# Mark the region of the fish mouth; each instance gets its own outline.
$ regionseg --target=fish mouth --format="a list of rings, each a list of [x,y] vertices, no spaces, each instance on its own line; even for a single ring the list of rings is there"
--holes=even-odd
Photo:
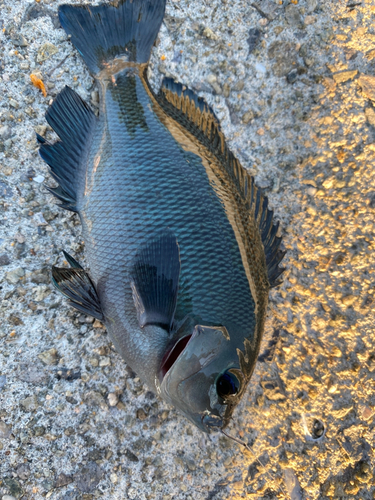
[[[177,340],[177,341],[166,353],[163,358],[161,365],[160,371],[159,373],[160,381],[161,383],[165,376],[172,367],[187,346],[190,340],[193,335],[189,334]]]

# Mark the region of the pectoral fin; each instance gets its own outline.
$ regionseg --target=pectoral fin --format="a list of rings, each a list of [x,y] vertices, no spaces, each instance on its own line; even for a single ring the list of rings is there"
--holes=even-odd
[[[83,313],[90,315],[102,321],[104,318],[97,293],[93,284],[87,272],[83,270],[81,266],[70,256],[64,252],[64,254],[69,263],[72,267],[69,269],[52,267],[52,281],[55,287],[64,295],[68,298],[71,305]]]
[[[138,322],[141,327],[151,324],[161,325],[170,330],[173,322],[177,299],[180,269],[180,264],[179,249],[176,237],[171,231],[165,231],[158,236],[149,240],[138,252],[135,257],[131,270],[131,284],[134,302],[137,312]]]

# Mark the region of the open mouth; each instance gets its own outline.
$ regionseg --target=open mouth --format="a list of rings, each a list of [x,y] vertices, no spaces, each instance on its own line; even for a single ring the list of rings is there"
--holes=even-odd
[[[162,380],[178,358],[183,351],[187,345],[192,335],[188,335],[183,337],[176,342],[171,349],[167,351],[163,358],[160,371],[160,376]]]

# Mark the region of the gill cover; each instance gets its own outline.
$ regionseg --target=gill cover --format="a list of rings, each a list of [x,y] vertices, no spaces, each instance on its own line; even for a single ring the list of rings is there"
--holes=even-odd
[[[194,329],[193,333],[185,348],[163,378],[160,389],[162,397],[168,402],[177,407],[189,419],[204,431],[209,432],[210,425],[208,422],[215,422],[215,427],[225,427],[224,416],[227,407],[218,397],[216,386],[216,382],[221,373],[234,365],[229,360],[227,366],[223,365],[223,360],[228,349],[230,338],[228,332],[225,327],[214,327],[197,325]]]

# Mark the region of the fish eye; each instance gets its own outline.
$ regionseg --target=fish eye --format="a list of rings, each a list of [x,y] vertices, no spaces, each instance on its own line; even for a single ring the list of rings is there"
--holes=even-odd
[[[240,388],[240,382],[236,376],[228,370],[221,374],[218,379],[217,378],[216,387],[218,395],[224,400],[228,397],[234,395],[238,393]]]

